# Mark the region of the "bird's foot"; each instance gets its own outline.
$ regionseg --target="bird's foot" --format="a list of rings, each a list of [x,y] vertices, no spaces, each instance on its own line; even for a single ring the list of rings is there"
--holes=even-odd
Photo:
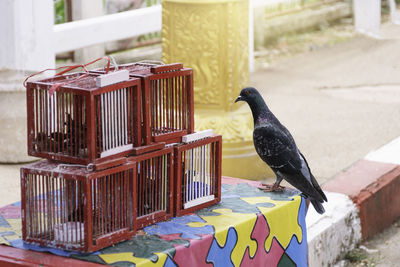
[[[266,184],[262,183],[262,187],[257,187],[261,190],[265,192],[282,192],[284,189],[285,188],[279,185],[273,184],[274,185]]]

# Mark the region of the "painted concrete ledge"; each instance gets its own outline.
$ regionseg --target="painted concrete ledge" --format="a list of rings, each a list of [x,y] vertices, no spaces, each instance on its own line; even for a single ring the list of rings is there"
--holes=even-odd
[[[331,266],[341,259],[346,252],[354,249],[361,240],[361,230],[357,207],[348,196],[344,194],[331,192],[326,192],[328,202],[324,206],[326,211],[323,215],[317,214],[312,207],[308,210],[306,218],[308,246],[309,267],[318,267]]]
[[[345,194],[349,196],[358,207],[361,224],[363,240],[370,238],[392,224],[400,215],[400,166],[394,164],[377,162],[366,160],[360,160],[348,170],[329,182],[324,186],[325,190],[337,192]]]
[[[321,216],[315,213],[314,209],[309,209],[307,217],[307,224],[310,266],[330,266],[344,257],[345,253],[351,250],[360,242],[371,237],[385,229],[400,217],[400,137],[375,151],[372,151],[363,159],[356,163],[323,186],[324,191],[326,191],[329,203],[325,204],[326,213]]]

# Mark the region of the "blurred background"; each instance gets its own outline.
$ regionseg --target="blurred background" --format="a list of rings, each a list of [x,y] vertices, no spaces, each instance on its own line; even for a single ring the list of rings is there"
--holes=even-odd
[[[310,165],[320,184],[324,184],[370,152],[400,136],[400,29],[399,0],[207,0],[28,0],[1,0],[0,5],[0,181],[2,185],[0,207],[19,200],[19,168],[25,163],[38,159],[27,156],[25,88],[21,85],[27,76],[45,69],[74,64],[82,64],[105,55],[112,55],[119,64],[147,60],[162,61],[166,63],[181,62],[194,69],[195,85],[195,130],[211,128],[223,136],[223,175],[274,182],[273,174],[257,157],[252,144],[252,123],[250,111],[246,105],[232,103],[242,88],[250,85],[259,89],[270,108],[291,132]]]

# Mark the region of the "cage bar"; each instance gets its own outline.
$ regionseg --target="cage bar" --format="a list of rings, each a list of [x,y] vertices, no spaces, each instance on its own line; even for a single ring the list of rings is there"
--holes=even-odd
[[[102,87],[96,87],[96,78],[99,74],[74,73],[54,77],[34,82],[29,82],[27,87],[28,147],[28,155],[78,164],[99,163],[118,157],[122,157],[132,152],[134,148],[141,145],[141,105],[140,78],[131,78],[126,81]],[[49,88],[56,84],[61,84],[58,90],[51,95]]]
[[[98,250],[130,238],[136,233],[136,211],[133,207],[137,197],[133,193],[136,189],[136,163],[132,162],[109,169],[96,172],[90,172],[83,168],[69,166],[64,169],[61,164],[45,160],[21,168],[21,186],[22,202],[21,206],[22,218],[22,232],[24,241],[33,244],[70,250],[89,252]]]
[[[173,147],[168,147],[163,149],[140,155],[128,158],[128,162],[136,162],[137,182],[137,201],[136,205],[137,209],[137,224],[138,228],[153,224],[153,223],[166,220],[172,216],[173,210],[173,156]]]
[[[213,136],[185,144],[179,144],[174,147],[175,188],[175,207],[174,216],[180,216],[207,207],[219,202],[221,198],[221,171],[222,149],[222,136],[218,135]]]
[[[189,134],[194,132],[194,115],[193,92],[193,70],[189,68],[183,68],[183,63],[177,63],[162,65],[143,63],[133,63],[118,66],[119,69],[127,69],[132,77],[141,78],[143,126],[142,130],[143,138],[143,144],[149,144],[153,142],[164,142],[169,143],[180,142],[183,135]],[[92,72],[95,73],[104,73],[105,69],[99,69]]]

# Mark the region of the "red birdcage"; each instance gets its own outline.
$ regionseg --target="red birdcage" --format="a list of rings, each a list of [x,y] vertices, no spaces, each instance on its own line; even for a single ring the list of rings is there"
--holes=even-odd
[[[22,230],[23,240],[29,243],[58,248],[90,252],[106,247],[130,238],[135,234],[136,226],[136,210],[133,208],[137,195],[133,193],[136,189],[136,164],[133,162],[97,172],[90,172],[86,169],[73,166],[62,168],[63,164],[47,161],[42,161],[21,168],[22,222]]]
[[[194,132],[193,76],[193,70],[189,68],[183,68],[183,63],[177,63],[164,65],[160,65],[147,63],[132,63],[118,66],[119,69],[124,69],[128,70],[131,77],[136,77],[141,78],[142,83],[143,131],[143,144],[149,144],[152,142],[165,142],[169,143],[180,142],[183,135],[189,134]],[[105,73],[104,69],[98,69],[93,73]]]
[[[136,162],[137,174],[137,201],[136,205],[137,209],[137,226],[140,228],[161,221],[167,220],[172,216],[173,210],[173,196],[174,192],[173,181],[173,147],[166,147],[166,148],[137,156],[131,157],[128,158],[128,162]]]
[[[222,148],[222,138],[219,134],[214,136],[205,138],[185,144],[179,144],[174,147],[174,151],[175,163],[174,161],[176,190],[175,197],[175,216],[180,216],[212,205],[219,202],[221,198],[221,170]]]
[[[93,163],[99,165],[111,159],[124,156],[132,152],[137,147],[141,145],[141,116],[140,79],[135,78],[102,87],[96,86],[96,78],[99,74],[75,73],[27,83],[28,155],[72,163],[83,164]],[[55,85],[59,85],[55,92],[50,92]]]

